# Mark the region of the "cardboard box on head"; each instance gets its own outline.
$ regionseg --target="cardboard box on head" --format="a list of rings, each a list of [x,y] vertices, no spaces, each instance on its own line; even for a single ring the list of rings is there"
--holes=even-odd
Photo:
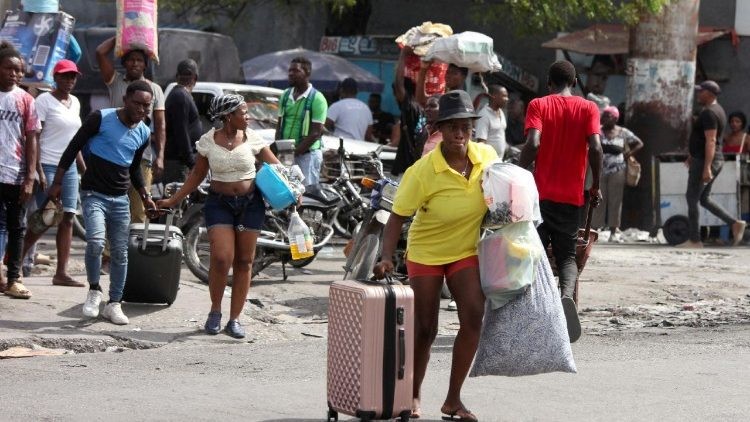
[[[24,77],[21,83],[53,85],[53,68],[59,60],[65,58],[75,22],[75,18],[63,12],[55,13],[33,13],[21,11],[7,11],[3,25],[0,31],[0,39],[5,40],[13,44],[20,53],[24,59]]]

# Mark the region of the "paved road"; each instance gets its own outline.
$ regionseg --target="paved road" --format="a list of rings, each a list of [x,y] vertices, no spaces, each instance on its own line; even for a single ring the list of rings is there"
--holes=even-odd
[[[279,265],[271,267],[255,281],[245,319],[250,335],[244,342],[221,335],[210,338],[199,331],[208,308],[207,288],[184,270],[178,300],[171,307],[125,304],[132,324],[120,328],[99,320],[83,320],[79,313],[86,289],[53,287],[44,275],[26,280],[35,297],[26,302],[0,297],[0,351],[10,346],[34,344],[90,353],[0,361],[0,387],[5,393],[0,420],[199,420],[290,421],[321,420],[325,413],[325,395],[327,286],[341,275],[342,256],[339,246],[325,249],[309,268],[290,271],[288,280],[282,281]],[[467,380],[463,401],[484,421],[547,420],[750,420],[750,324],[750,286],[743,263],[750,259],[750,248],[715,248],[688,254],[665,247],[597,245],[582,282],[584,336],[573,348],[579,373],[513,378],[490,377]],[[450,360],[450,349],[457,326],[455,313],[442,311],[440,331],[424,388],[424,420],[439,420],[439,407],[446,391]],[[73,260],[82,260],[78,243]],[[46,249],[54,242],[46,238]]]
[[[10,400],[4,400],[0,419],[9,421],[38,420],[199,420],[294,421],[322,420],[325,414],[325,339],[312,337],[273,343],[239,343],[217,336],[210,344],[180,341],[152,350],[86,354],[46,358],[20,359],[0,362],[3,389]],[[659,332],[587,337],[573,347],[579,374],[554,374],[521,378],[481,378],[468,380],[463,399],[483,421],[553,420],[614,421],[650,420],[669,421],[698,420],[749,420],[750,364],[750,327],[717,330],[676,329],[667,334]],[[451,337],[441,337],[435,347],[424,390],[424,420],[439,420],[438,410],[447,388]]]

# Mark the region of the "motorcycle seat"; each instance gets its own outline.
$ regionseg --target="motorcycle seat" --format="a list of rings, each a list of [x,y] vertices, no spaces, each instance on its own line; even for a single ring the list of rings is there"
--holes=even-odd
[[[327,206],[332,206],[338,203],[340,199],[339,195],[336,192],[329,188],[324,187],[320,185],[316,185],[312,186],[306,186],[306,189],[303,195],[311,199],[319,202]]]

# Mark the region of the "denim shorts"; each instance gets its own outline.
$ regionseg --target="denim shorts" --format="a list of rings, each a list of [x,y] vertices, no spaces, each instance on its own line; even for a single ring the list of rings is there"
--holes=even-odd
[[[225,195],[210,191],[204,207],[204,212],[206,227],[209,229],[213,227],[233,227],[238,231],[259,231],[264,221],[265,213],[265,206],[261,194],[257,190],[248,194],[239,196]]]
[[[62,181],[60,198],[64,213],[77,213],[78,198],[79,190],[79,179],[77,169],[74,162],[64,174]],[[48,186],[52,185],[58,166],[49,164],[42,164]],[[46,192],[38,192],[35,196],[37,207],[41,207],[44,202],[47,198]]]

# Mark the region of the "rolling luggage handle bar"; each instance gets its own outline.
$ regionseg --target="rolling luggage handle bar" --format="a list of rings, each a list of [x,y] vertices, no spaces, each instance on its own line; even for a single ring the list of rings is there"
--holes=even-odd
[[[391,273],[385,273],[384,279],[380,280],[376,279],[374,275],[370,278],[364,279],[359,279],[356,281],[362,282],[367,284],[382,285],[396,285],[402,283],[396,283]]]
[[[171,208],[163,208],[155,210],[160,213],[165,213],[167,214],[165,227],[161,251],[163,252],[166,251],[169,240],[169,231],[173,221],[175,210]],[[148,240],[149,225],[150,219],[147,217],[144,224],[144,228],[143,237],[140,246],[141,251],[145,251]]]

